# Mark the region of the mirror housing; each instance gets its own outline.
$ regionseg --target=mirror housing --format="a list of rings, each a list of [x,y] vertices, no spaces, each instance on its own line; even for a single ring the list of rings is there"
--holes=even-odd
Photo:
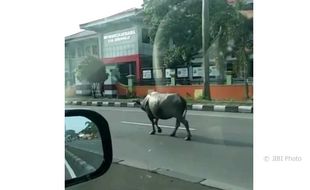
[[[76,116],[85,117],[96,125],[100,136],[101,145],[103,150],[103,161],[101,165],[94,171],[88,174],[74,178],[65,180],[65,187],[67,187],[78,184],[84,182],[85,182],[98,177],[104,174],[109,168],[112,162],[113,156],[112,152],[112,148],[111,137],[108,123],[103,116],[96,112],[91,110],[83,109],[66,109],[65,112],[65,117],[72,117]]]

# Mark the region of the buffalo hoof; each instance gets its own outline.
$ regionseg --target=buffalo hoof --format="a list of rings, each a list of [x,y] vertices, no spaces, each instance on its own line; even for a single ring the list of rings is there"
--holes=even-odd
[[[153,131],[149,132],[150,135],[154,135],[155,133],[155,131]]]
[[[177,134],[173,133],[169,135],[172,137],[176,137],[174,136]]]
[[[191,137],[185,137],[185,139],[184,137],[185,141],[190,141],[191,139]]]
[[[158,131],[158,133],[161,133],[162,131],[163,130],[159,128]]]

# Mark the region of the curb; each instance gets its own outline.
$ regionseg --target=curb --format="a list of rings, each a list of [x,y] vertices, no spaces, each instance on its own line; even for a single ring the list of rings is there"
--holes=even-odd
[[[206,179],[200,182],[200,184],[204,186],[213,187],[220,189],[226,190],[230,189],[237,190],[246,190],[246,189],[241,187],[230,184],[228,184],[218,181],[210,179]]]
[[[75,166],[81,170],[85,171],[85,173],[93,172],[97,170],[96,169],[80,158],[69,151],[67,150],[65,150],[65,151],[68,156],[68,158]]]
[[[187,109],[189,110],[206,111],[225,112],[244,113],[253,113],[253,106],[249,106],[229,105],[223,105],[203,104],[187,104]],[[134,102],[118,102],[98,101],[65,101],[66,106],[67,105],[77,105],[92,106],[96,106],[115,107],[128,107],[132,108],[139,107],[139,105]]]
[[[223,187],[223,185],[219,183],[215,183],[214,184],[213,180],[208,180],[204,178],[190,175],[181,172],[170,170],[171,169],[155,168],[151,169],[143,164],[136,162],[127,161],[123,160],[116,159],[115,163],[113,160],[114,165],[115,164],[117,164],[138,169],[147,171],[151,173],[156,173],[154,174],[162,175],[174,178],[188,182],[202,185],[203,186],[208,187],[213,190],[225,190],[221,188],[219,187]],[[227,186],[226,184],[225,189],[231,189],[228,184]],[[210,181],[213,182],[213,183],[210,183]],[[235,189],[238,190],[242,190],[240,189]]]

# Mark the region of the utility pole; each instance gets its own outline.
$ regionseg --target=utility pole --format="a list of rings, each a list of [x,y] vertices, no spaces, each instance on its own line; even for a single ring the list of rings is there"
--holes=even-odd
[[[211,100],[210,94],[209,75],[209,57],[207,53],[208,52],[209,40],[209,30],[210,26],[209,21],[209,1],[207,0],[202,0],[202,38],[203,56],[204,74],[204,84],[203,95],[204,99],[209,100]]]

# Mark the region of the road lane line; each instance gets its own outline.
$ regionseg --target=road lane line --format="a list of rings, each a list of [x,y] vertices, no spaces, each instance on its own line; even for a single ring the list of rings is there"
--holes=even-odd
[[[121,123],[126,124],[136,125],[147,126],[152,126],[151,124],[143,123],[132,122],[126,121],[121,121]],[[176,127],[172,126],[162,125],[158,125],[159,127],[166,128],[174,129]],[[195,131],[198,129],[190,128],[188,129],[191,131]],[[179,129],[186,130],[184,127],[179,127]]]
[[[198,111],[188,110],[187,115],[190,116],[203,116],[214,117],[223,118],[242,119],[247,119],[251,120],[253,119],[253,115],[249,113],[245,113],[225,112],[219,112],[219,114],[212,112],[202,111]],[[122,109],[117,108],[99,107],[95,107],[94,109],[102,110],[107,111],[112,111],[131,112],[135,112],[144,113],[143,111],[139,109],[133,108],[126,109],[125,107]],[[230,114],[240,114],[238,115],[228,115]],[[241,114],[247,114],[245,115],[239,115]],[[199,112],[201,113],[198,113]]]
[[[212,113],[208,114],[204,113],[187,113],[187,115],[198,116],[207,116],[212,117],[227,118],[242,119],[248,119],[252,120],[253,119],[252,117],[242,116],[226,115],[219,115]]]
[[[187,115],[196,116],[206,116],[213,117],[226,118],[243,119],[253,119],[252,117],[237,115],[236,116],[232,115],[227,115],[230,114],[230,113],[226,112],[222,113],[226,115],[219,115],[215,113],[201,112],[203,113],[195,113],[190,110],[190,111],[187,112]],[[141,110],[136,110],[138,109],[133,110],[119,109],[105,109],[103,110],[109,111],[113,111],[130,112],[134,112],[145,113]],[[239,113],[232,113],[233,114],[241,114]],[[133,109],[135,108],[130,108]]]
[[[69,164],[65,158],[65,165],[71,177],[72,178],[76,178],[76,174],[74,172],[72,168]]]

